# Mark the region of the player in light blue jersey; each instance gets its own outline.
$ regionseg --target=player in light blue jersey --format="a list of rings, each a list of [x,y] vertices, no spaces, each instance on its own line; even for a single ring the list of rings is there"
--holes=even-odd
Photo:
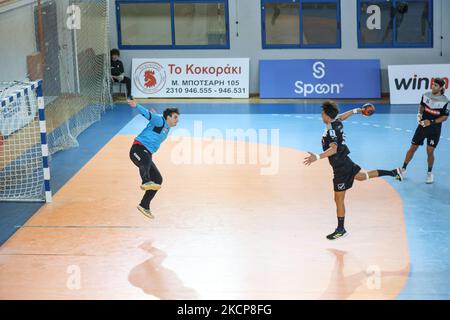
[[[139,169],[140,175],[142,179],[141,189],[145,191],[143,198],[138,206],[138,210],[148,218],[153,218],[150,208],[150,203],[156,193],[161,187],[162,181],[162,177],[158,169],[152,159],[153,154],[158,150],[161,144],[167,137],[171,127],[175,127],[177,125],[180,113],[177,108],[169,108],[164,111],[163,115],[159,115],[150,111],[138,104],[134,100],[128,100],[128,104],[133,108],[136,108],[148,121],[146,128],[136,137],[130,151],[130,159]]]

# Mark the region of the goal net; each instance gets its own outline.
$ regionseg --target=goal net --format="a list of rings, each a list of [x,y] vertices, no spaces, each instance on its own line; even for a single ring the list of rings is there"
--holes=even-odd
[[[78,136],[91,125],[100,120],[103,113],[113,105],[110,91],[109,22],[110,0],[32,0],[30,1],[7,1],[0,5],[0,56],[2,99],[13,96],[25,86],[41,80],[45,110],[47,141],[50,159],[54,153],[61,150],[78,147]],[[8,117],[2,119],[2,132],[0,138],[1,149],[0,158],[0,201],[9,200],[35,200],[42,199],[43,193],[37,187],[42,185],[44,171],[37,167],[43,163],[40,147],[39,113],[32,102],[37,100],[34,95],[20,97],[9,103],[7,109],[2,108]],[[15,124],[10,123],[11,110],[17,110]],[[25,161],[31,161],[32,165],[25,165]]]
[[[44,106],[42,94],[42,81],[26,83],[0,83],[0,201],[51,201],[50,180],[50,172],[48,166],[48,152]]]

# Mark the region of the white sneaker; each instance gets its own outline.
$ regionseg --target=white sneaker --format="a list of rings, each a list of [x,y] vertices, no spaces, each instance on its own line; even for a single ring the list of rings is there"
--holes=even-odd
[[[137,209],[145,216],[148,218],[153,219],[154,219],[154,217],[151,212],[150,209],[146,209],[144,208],[140,205],[138,205]]]
[[[407,179],[406,178],[406,169],[401,168],[401,171],[403,180]]]
[[[403,172],[402,168],[398,168],[395,170],[396,174],[395,179],[401,181],[403,181],[404,177],[403,179]]]
[[[434,181],[434,177],[432,172],[428,172],[430,173],[427,173],[426,184],[432,184]]]

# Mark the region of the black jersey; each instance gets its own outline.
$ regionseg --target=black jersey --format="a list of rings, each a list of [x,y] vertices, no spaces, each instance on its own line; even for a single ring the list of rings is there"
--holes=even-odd
[[[114,61],[111,60],[111,75],[114,76],[119,76],[123,74],[124,72],[124,68],[123,64],[120,60]]]
[[[424,107],[424,111],[422,115],[422,120],[435,120],[442,116],[448,116],[449,114],[448,106],[449,102],[448,98],[444,95],[436,96],[430,92],[426,92],[422,97],[421,102],[421,106]],[[442,123],[433,126],[441,128]]]
[[[345,135],[343,129],[343,122],[339,120],[335,120],[327,125],[324,134],[322,138],[322,143],[323,151],[326,151],[333,143],[337,145],[337,153],[334,155],[328,158],[330,163],[333,168],[338,167],[344,165],[348,159],[347,157],[350,153],[350,151],[346,144],[345,139]]]

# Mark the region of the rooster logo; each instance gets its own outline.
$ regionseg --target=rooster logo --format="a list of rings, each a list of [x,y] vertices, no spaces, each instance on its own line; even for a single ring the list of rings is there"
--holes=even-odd
[[[133,73],[133,81],[137,90],[145,97],[157,94],[159,92],[163,89],[166,83],[166,73],[164,67],[158,63],[153,61],[147,61],[137,66],[137,67]]]
[[[156,86],[157,85],[157,81],[155,76],[155,72],[152,70],[147,70],[144,75],[145,81],[145,87],[148,88],[152,88]]]

